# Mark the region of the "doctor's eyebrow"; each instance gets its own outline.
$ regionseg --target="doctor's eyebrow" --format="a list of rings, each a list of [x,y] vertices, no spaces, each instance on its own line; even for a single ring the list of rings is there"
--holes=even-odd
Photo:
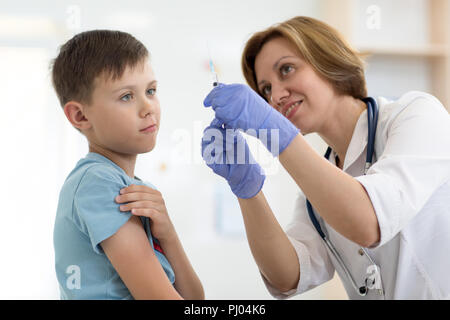
[[[282,60],[288,58],[296,58],[293,56],[284,56],[282,57],[275,62],[272,68],[275,71],[278,67],[278,66],[281,61]]]
[[[121,87],[114,90],[113,91],[114,94],[116,92],[124,89],[136,89],[137,86],[131,85],[127,85],[122,87]],[[152,80],[154,81],[149,82],[147,86],[148,87],[152,85],[157,84],[157,80]]]

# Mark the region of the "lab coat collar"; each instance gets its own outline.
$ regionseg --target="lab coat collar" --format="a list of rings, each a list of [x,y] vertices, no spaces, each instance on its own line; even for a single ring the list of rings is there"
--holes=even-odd
[[[362,112],[355,126],[353,134],[346,153],[343,169],[345,171],[359,158],[364,151],[367,145],[368,139],[368,134],[367,109]],[[336,156],[334,152],[332,153]]]

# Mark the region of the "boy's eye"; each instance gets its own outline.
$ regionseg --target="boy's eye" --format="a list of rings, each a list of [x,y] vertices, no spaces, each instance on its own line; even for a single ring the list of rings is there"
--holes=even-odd
[[[131,94],[127,94],[123,96],[119,99],[125,102],[130,101],[132,97],[132,96]]]
[[[152,89],[148,89],[147,92],[149,95],[155,95],[156,93],[156,88],[150,88]]]
[[[293,67],[289,65],[284,65],[280,67],[280,72],[282,75],[286,75],[287,74],[293,70]]]

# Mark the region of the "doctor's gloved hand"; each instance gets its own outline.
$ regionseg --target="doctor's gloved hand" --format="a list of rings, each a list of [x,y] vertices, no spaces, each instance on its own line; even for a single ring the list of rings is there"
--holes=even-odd
[[[239,198],[246,199],[254,197],[261,189],[265,179],[265,175],[262,168],[255,162],[244,138],[239,131],[230,128],[226,129],[222,128],[222,122],[214,118],[211,124],[204,131],[202,139],[202,156],[208,166],[217,174],[225,178],[230,186],[233,193]]]
[[[285,117],[268,104],[264,99],[248,86],[240,84],[232,84],[228,85],[222,84],[218,84],[207,96],[204,101],[204,106],[207,107],[211,106],[215,112],[215,117],[224,123],[229,127],[243,130],[248,134],[257,137],[276,158],[290,143],[297,135],[300,131]]]

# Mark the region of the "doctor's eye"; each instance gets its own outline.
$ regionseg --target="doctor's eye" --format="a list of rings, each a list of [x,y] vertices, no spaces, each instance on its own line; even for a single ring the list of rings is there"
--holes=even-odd
[[[266,85],[268,86],[264,86],[261,90],[261,94],[262,93],[264,97],[268,97],[270,95],[271,91],[271,87],[270,85]]]
[[[280,74],[284,76],[285,75],[286,75],[292,71],[293,69],[294,68],[290,65],[282,65],[280,68]]]

